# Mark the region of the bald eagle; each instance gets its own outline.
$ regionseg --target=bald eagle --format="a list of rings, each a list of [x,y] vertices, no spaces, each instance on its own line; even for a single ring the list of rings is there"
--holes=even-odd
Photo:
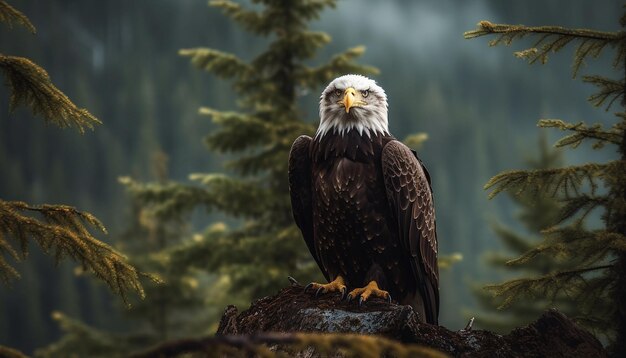
[[[320,98],[320,123],[314,138],[303,135],[296,139],[291,148],[289,160],[289,183],[293,216],[313,257],[329,284],[311,283],[306,287],[315,289],[317,293],[338,292],[349,299],[358,299],[359,305],[374,296],[413,306],[423,321],[438,325],[439,301],[436,224],[430,176],[415,152],[393,137],[388,131],[388,106],[385,91],[372,80],[361,75],[345,75],[334,80],[326,87]]]

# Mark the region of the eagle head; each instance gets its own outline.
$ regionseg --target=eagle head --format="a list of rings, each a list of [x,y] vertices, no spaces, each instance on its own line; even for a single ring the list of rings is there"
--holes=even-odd
[[[388,110],[387,97],[384,90],[373,80],[361,75],[348,74],[334,79],[324,90],[320,98],[320,123],[315,137],[322,137],[326,134],[334,132],[342,135],[352,129],[358,130],[359,134],[369,136],[380,134],[388,134]]]

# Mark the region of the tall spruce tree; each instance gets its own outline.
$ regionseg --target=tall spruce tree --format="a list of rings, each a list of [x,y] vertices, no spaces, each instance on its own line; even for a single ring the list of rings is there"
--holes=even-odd
[[[599,124],[569,123],[561,120],[549,119],[539,121],[539,126],[559,129],[570,133],[557,142],[555,146],[577,148],[581,143],[590,141],[595,150],[609,150],[615,154],[615,159],[604,163],[590,163],[553,169],[517,170],[500,173],[491,179],[485,187],[492,190],[490,197],[511,189],[517,193],[530,192],[557,198],[562,204],[555,226],[545,230],[545,239],[510,264],[523,264],[542,256],[556,256],[573,263],[570,269],[560,269],[538,277],[516,279],[491,287],[495,294],[504,298],[503,306],[523,297],[554,297],[563,292],[578,302],[578,311],[588,324],[606,330],[613,342],[613,353],[617,356],[626,356],[626,248],[626,112],[618,110],[615,114],[616,123],[608,129]],[[531,27],[520,25],[503,25],[481,20],[477,29],[464,34],[468,39],[492,34],[498,36],[489,45],[510,44],[515,40],[527,37],[537,38],[533,46],[515,54],[531,63],[547,63],[549,53],[559,52],[569,44],[577,44],[573,64],[573,77],[577,75],[585,60],[598,57],[610,48],[615,52],[613,67],[623,73],[615,79],[595,75],[584,76],[583,81],[598,87],[599,91],[588,98],[595,107],[605,107],[607,111],[620,99],[625,106],[626,31],[605,32],[586,29],[571,29],[554,26]],[[600,212],[603,226],[597,229],[587,229],[580,224],[592,212]],[[622,28],[626,26],[626,14],[621,19]]]
[[[563,260],[547,256],[540,256],[530,262],[513,265],[508,264],[519,256],[531,250],[542,241],[542,230],[552,227],[558,220],[563,205],[552,196],[538,195],[528,192],[518,193],[508,190],[507,194],[516,205],[520,208],[517,214],[517,218],[525,228],[525,232],[519,232],[505,225],[498,223],[494,224],[494,230],[506,249],[506,253],[488,253],[487,260],[493,268],[506,270],[518,276],[543,276],[555,271],[572,269],[574,260]],[[496,309],[504,303],[504,298],[500,296],[496,298],[482,286],[474,288],[474,293],[480,305],[486,311],[476,315],[476,325],[481,328],[502,333],[508,333],[513,329],[527,324],[534,320],[550,307],[555,307],[571,317],[577,317],[576,304],[572,299],[563,293],[558,294],[553,297],[536,297],[532,300],[520,300],[512,301],[505,311]],[[542,135],[539,141],[539,152],[538,157],[526,160],[530,170],[549,170],[563,165],[562,154],[561,150],[550,148],[546,136]]]
[[[194,66],[231,81],[237,93],[241,111],[221,111],[210,108],[201,108],[200,113],[211,117],[217,128],[206,137],[206,144],[214,153],[227,154],[233,159],[224,164],[230,174],[192,174],[191,179],[200,183],[202,187],[179,184],[146,187],[142,199],[156,203],[155,211],[185,213],[199,206],[222,212],[237,219],[236,227],[228,228],[219,224],[208,229],[203,240],[185,245],[179,255],[195,260],[197,266],[224,275],[239,298],[257,297],[274,292],[285,285],[287,275],[293,275],[305,282],[320,276],[292,219],[287,178],[288,154],[292,143],[298,135],[314,133],[314,125],[306,121],[297,104],[300,93],[316,92],[336,76],[347,73],[375,73],[377,69],[356,64],[353,60],[363,53],[363,47],[356,47],[334,56],[326,63],[313,67],[308,64],[318,50],[331,40],[328,34],[308,30],[308,22],[317,19],[323,9],[335,6],[336,0],[306,0],[292,1],[258,0],[255,8],[248,8],[236,2],[219,0],[210,2],[251,33],[269,39],[268,47],[249,62],[232,54],[209,48],[200,48],[179,50],[182,56],[190,57]]]

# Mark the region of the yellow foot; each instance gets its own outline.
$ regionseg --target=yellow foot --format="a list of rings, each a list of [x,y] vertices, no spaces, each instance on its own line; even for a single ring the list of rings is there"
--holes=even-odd
[[[337,278],[331,282],[327,284],[321,284],[313,282],[309,283],[304,289],[304,292],[311,288],[317,291],[316,292],[315,297],[319,296],[319,294],[324,293],[337,291],[335,292],[341,292],[342,298],[343,300],[347,292],[347,288],[345,285],[344,279],[340,276],[337,276]]]
[[[370,281],[365,287],[361,288],[357,288],[351,291],[347,296],[349,301],[359,296],[359,306],[363,305],[363,302],[367,301],[370,296],[382,298],[388,300],[389,303],[391,303],[391,298],[390,294],[386,291],[379,289],[378,284],[374,281]]]

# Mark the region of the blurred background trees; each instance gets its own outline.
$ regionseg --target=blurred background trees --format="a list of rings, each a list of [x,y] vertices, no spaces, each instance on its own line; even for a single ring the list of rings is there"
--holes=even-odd
[[[156,206],[155,210],[164,212],[192,210],[197,206],[219,211],[238,220],[232,229],[226,228],[220,232],[210,230],[204,239],[184,249],[194,253],[195,266],[225,276],[230,283],[230,294],[244,301],[272,294],[285,285],[287,274],[306,281],[321,277],[295,225],[291,211],[287,173],[288,155],[293,142],[299,135],[315,133],[314,118],[309,118],[298,104],[299,93],[315,91],[339,75],[346,73],[372,74],[378,72],[375,68],[359,65],[355,61],[365,50],[361,47],[355,47],[344,51],[319,64],[310,65],[309,61],[332,40],[328,34],[308,29],[309,23],[319,18],[320,12],[337,4],[335,0],[293,2],[259,1],[256,10],[231,1],[210,1],[211,5],[220,9],[240,26],[267,43],[265,47],[249,61],[242,59],[240,55],[209,48],[182,49],[178,54],[190,58],[194,66],[231,82],[236,93],[240,111],[224,110],[202,107],[199,114],[209,115],[216,126],[205,139],[206,146],[215,153],[230,156],[223,166],[228,174],[192,174],[189,179],[202,183],[202,188],[181,185],[165,188],[147,188],[142,197]]]
[[[240,97],[230,80],[216,79],[189,65],[189,58],[177,56],[178,49],[204,45],[237,55],[249,64],[276,36],[258,37],[247,32],[216,9],[207,9],[206,0],[103,1],[55,0],[43,2],[24,0],[15,3],[38,25],[38,36],[18,28],[0,33],[2,52],[23,54],[46,68],[59,88],[106,123],[78,142],[75,133],[33,125],[29,112],[21,110],[0,123],[0,198],[33,202],[64,202],[96,214],[110,230],[109,239],[118,242],[137,213],[118,177],[129,176],[136,185],[159,184],[152,171],[152,154],[161,150],[169,156],[169,181],[186,182],[193,172],[222,172],[222,163],[240,156],[206,151],[203,136],[222,127],[198,115],[198,108],[209,103],[215,112],[239,110]],[[485,263],[483,252],[505,249],[489,226],[489,220],[496,220],[517,232],[524,227],[514,216],[520,208],[505,196],[489,203],[481,186],[498,171],[522,166],[529,147],[536,147],[537,128],[531,119],[546,117],[591,118],[610,124],[613,116],[595,111],[578,99],[588,96],[592,89],[570,79],[570,73],[554,70],[571,64],[566,56],[555,56],[548,67],[529,68],[505,51],[486,50],[483,45],[463,39],[461,34],[483,19],[532,24],[552,23],[567,26],[614,30],[621,5],[616,2],[596,4],[582,0],[546,2],[537,0],[515,3],[487,0],[468,3],[449,0],[434,2],[400,0],[385,2],[370,0],[343,0],[311,23],[310,29],[327,33],[334,39],[305,65],[316,65],[358,43],[368,48],[359,61],[376,66],[381,73],[373,77],[387,90],[390,100],[390,128],[399,139],[420,131],[430,135],[419,152],[433,174],[442,252],[462,252],[464,259],[442,277],[442,325],[460,329],[466,322],[460,310],[478,311],[469,286],[476,282],[497,282],[506,274]],[[103,331],[124,333],[128,327],[124,312],[103,286],[75,276],[72,264],[60,264],[58,270],[50,270],[49,262],[33,251],[28,262],[19,265],[23,279],[0,293],[0,343],[19,347],[28,352],[58,339],[61,331],[50,313],[55,311]],[[224,237],[224,224],[237,229],[243,220],[193,209],[184,239],[193,245],[194,233],[207,227],[203,240],[216,235]],[[315,127],[318,98],[322,88],[297,87],[295,94],[298,116]],[[583,149],[574,154],[564,153],[564,163],[571,164],[607,159],[610,155]],[[225,302],[246,305],[226,292],[229,282],[198,281]],[[589,62],[589,72],[606,73],[611,61]],[[8,94],[0,87],[0,108],[6,109]],[[203,309],[216,316],[224,307],[217,304]]]

